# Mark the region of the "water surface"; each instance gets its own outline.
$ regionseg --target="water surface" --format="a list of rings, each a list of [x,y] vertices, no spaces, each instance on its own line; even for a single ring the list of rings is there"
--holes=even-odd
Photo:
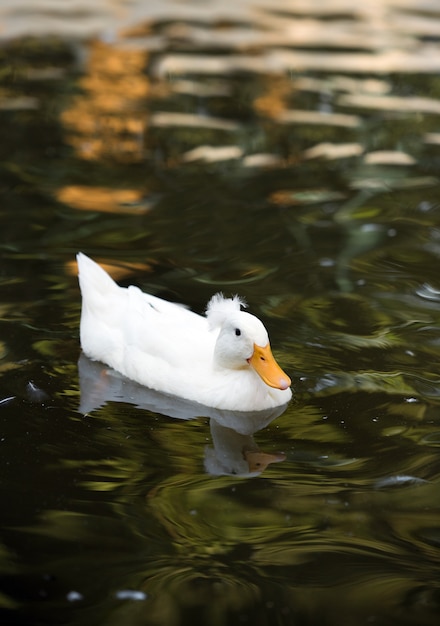
[[[0,408],[0,531],[0,608],[3,624],[138,625],[332,624],[437,625],[440,613],[439,385],[440,125],[440,11],[435,1],[366,1],[357,8],[344,0],[323,2],[98,3],[94,9],[73,0],[58,8],[39,3],[6,3],[2,13],[0,95],[1,141]],[[81,359],[78,338],[80,299],[74,257],[79,249],[103,263],[121,284],[132,284],[202,312],[213,292],[240,293],[268,328],[275,355],[294,383],[295,396],[282,415],[249,417],[231,429],[230,417],[149,395],[118,379],[97,398],[93,365]]]

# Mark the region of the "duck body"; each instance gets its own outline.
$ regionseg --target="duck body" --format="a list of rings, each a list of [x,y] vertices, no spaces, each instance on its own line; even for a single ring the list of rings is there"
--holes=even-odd
[[[271,354],[267,332],[260,320],[241,310],[242,303],[239,298],[227,299],[220,294],[215,295],[208,305],[206,317],[197,314],[181,306],[142,292],[137,286],[119,287],[99,265],[80,252],[77,256],[82,303],[80,337],[82,350],[90,358],[104,363],[128,378],[149,388],[218,409],[237,411],[259,411],[285,404],[291,399],[290,380],[277,364]]]

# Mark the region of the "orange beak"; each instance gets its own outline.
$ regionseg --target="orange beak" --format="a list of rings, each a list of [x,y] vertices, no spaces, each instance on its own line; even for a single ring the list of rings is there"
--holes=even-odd
[[[269,342],[265,347],[261,347],[255,344],[254,345],[254,351],[248,362],[254,369],[265,383],[271,387],[282,390],[286,390],[291,384],[291,380],[278,365],[273,356],[270,347]]]

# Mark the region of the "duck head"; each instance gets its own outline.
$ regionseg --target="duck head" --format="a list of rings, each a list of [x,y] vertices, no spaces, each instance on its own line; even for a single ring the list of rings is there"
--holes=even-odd
[[[268,386],[282,390],[288,389],[291,384],[291,380],[280,367],[272,355],[267,331],[261,321],[253,315],[240,310],[240,306],[244,303],[237,298],[227,300],[217,294],[209,303],[207,313],[209,324],[214,328],[219,326],[220,330],[215,347],[214,353],[215,363],[222,367],[234,370],[252,368]]]

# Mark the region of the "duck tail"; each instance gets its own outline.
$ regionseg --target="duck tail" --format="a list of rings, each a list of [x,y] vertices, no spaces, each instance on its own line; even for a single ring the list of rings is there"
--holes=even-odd
[[[78,274],[80,287],[83,297],[91,293],[107,294],[117,288],[116,284],[106,271],[94,261],[81,252],[77,254]]]

